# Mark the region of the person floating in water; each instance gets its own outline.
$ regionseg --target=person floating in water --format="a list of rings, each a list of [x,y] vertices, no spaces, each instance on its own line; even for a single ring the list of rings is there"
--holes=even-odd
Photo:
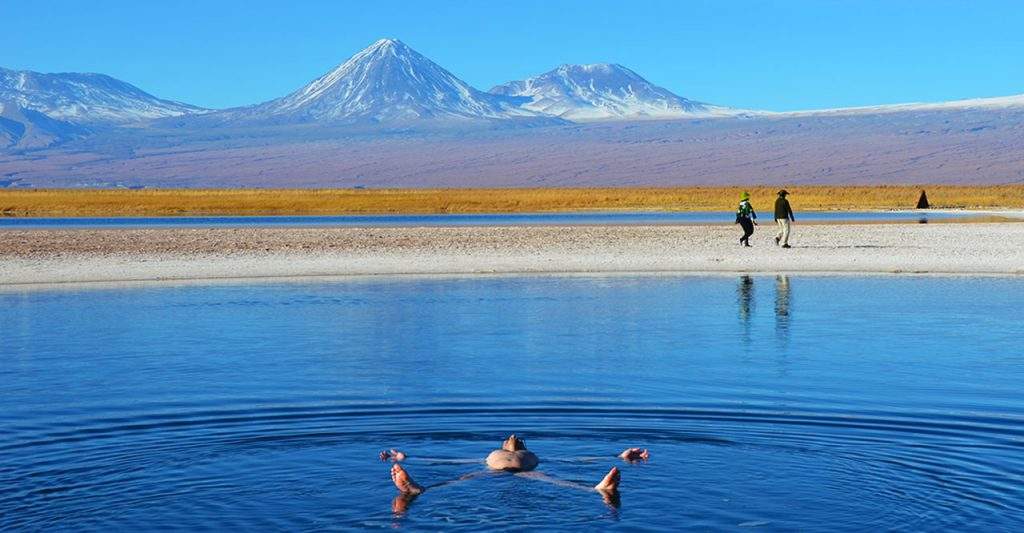
[[[782,248],[791,248],[788,242],[790,234],[791,226],[790,222],[795,220],[790,204],[787,199],[788,192],[785,189],[778,191],[778,197],[775,202],[774,211],[774,217],[779,228],[778,232],[775,238],[776,245],[781,245]]]
[[[620,482],[620,473],[618,468],[613,466],[598,484],[592,487],[551,477],[534,470],[540,462],[538,457],[526,448],[525,441],[513,434],[503,441],[501,448],[493,450],[484,461],[490,471],[505,471],[533,479],[549,482],[560,486],[598,492],[607,503],[616,504],[618,500],[617,492]],[[447,481],[428,486],[417,484],[400,464],[407,456],[403,452],[392,449],[380,453],[381,460],[394,462],[391,471],[391,478],[400,494],[393,503],[393,508],[396,512],[403,511],[414,498],[426,491],[476,477],[483,472],[464,475],[457,480]],[[628,462],[645,461],[649,458],[649,450],[638,448],[629,448],[620,453],[618,457]]]
[[[745,191],[741,195],[739,204],[736,215],[736,223],[741,225],[744,233],[740,240],[740,244],[744,246],[750,247],[749,238],[754,233],[754,225],[758,225],[756,221],[757,216],[750,202],[750,193]]]

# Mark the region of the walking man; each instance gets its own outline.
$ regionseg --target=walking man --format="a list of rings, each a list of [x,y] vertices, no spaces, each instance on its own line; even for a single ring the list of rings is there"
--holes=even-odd
[[[775,202],[774,216],[779,228],[778,232],[775,238],[775,242],[783,248],[790,248],[788,241],[791,228],[791,221],[795,221],[790,204],[786,198],[788,193],[785,189],[778,191],[778,197]]]

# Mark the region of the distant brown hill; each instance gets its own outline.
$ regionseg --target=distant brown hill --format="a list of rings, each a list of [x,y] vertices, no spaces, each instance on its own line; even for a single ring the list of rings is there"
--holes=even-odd
[[[115,130],[47,149],[0,155],[0,180],[13,186],[58,187],[160,186],[165,187],[495,187],[670,186],[740,184],[909,184],[913,183],[992,184],[1024,182],[1024,107],[998,107],[917,109],[687,120],[577,124],[527,128],[506,128],[482,125],[474,128],[423,130],[330,128],[317,125],[211,131],[179,129]]]

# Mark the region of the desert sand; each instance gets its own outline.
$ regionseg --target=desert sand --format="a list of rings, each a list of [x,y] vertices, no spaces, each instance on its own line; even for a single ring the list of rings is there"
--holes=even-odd
[[[790,249],[777,248],[773,243],[774,225],[765,224],[753,235],[751,249],[738,246],[738,229],[733,226],[559,226],[523,227],[157,229],[59,230],[5,230],[0,233],[0,285],[105,282],[408,274],[556,273],[711,272],[1024,274],[1024,223],[795,225]]]

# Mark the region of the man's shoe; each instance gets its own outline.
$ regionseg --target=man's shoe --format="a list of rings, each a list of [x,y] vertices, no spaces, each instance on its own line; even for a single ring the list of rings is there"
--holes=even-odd
[[[783,247],[781,248],[791,248],[791,246],[787,244],[785,244],[781,246]]]
[[[779,245],[781,239],[782,238],[777,236],[774,238],[776,245]]]

